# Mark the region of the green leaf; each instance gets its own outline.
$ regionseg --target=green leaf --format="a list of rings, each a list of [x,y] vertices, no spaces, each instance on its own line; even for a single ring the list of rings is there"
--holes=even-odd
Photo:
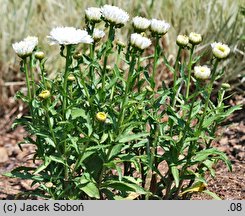
[[[34,180],[38,182],[42,181],[44,180],[42,176],[35,176],[29,173],[29,171],[33,171],[35,168],[24,167],[23,166],[19,167],[13,170],[9,173],[5,173],[2,175],[13,178],[18,178],[25,179]]]
[[[179,171],[177,167],[178,166],[172,165],[171,168],[171,172],[174,178],[176,187],[180,186],[179,185]]]
[[[97,187],[94,183],[90,182],[88,182],[88,183],[84,185],[80,185],[79,188],[81,190],[86,193],[89,197],[99,199],[100,197],[99,191]]]
[[[109,135],[107,134],[109,133],[103,133],[103,134],[100,141],[101,144],[105,142],[107,139]]]
[[[64,165],[67,165],[65,161],[63,161],[65,160],[61,158],[56,156],[50,155],[49,158],[53,161],[60,163]]]
[[[194,164],[196,162],[200,162],[208,159],[210,157],[208,156],[216,157],[221,160],[225,162],[230,171],[232,170],[231,162],[230,161],[226,155],[222,152],[215,148],[210,148],[212,149],[208,149],[197,152],[194,158],[193,159]]]
[[[136,134],[124,134],[118,137],[119,138],[115,141],[117,141],[121,143],[129,142],[134,140],[138,140],[149,135],[149,133],[140,133]]]
[[[47,137],[43,139],[47,142],[46,143],[54,147],[56,147],[55,142],[54,144],[53,140],[48,137]]]
[[[82,109],[75,108],[71,110],[71,113],[72,119],[77,119],[75,118],[81,117],[85,119],[86,119],[87,116],[86,115],[85,111]]]
[[[206,190],[202,191],[202,192],[209,195],[216,200],[222,200],[219,196],[212,192],[208,190]]]
[[[114,146],[113,146],[109,156],[109,160],[110,160],[117,156],[121,151],[123,147],[123,144],[118,144]]]
[[[109,180],[105,182],[102,185],[102,187],[106,188],[110,187],[114,189],[118,190],[122,192],[134,192],[142,194],[147,194],[147,193],[143,188],[136,184],[124,182],[123,180],[121,181],[113,180]]]
[[[46,168],[47,168],[47,166],[51,163],[51,159],[50,161],[46,156],[45,158],[45,162],[36,169],[33,174],[36,175],[37,174]]]

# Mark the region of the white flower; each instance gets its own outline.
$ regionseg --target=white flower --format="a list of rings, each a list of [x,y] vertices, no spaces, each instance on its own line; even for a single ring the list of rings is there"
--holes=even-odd
[[[188,36],[184,35],[178,35],[177,38],[176,43],[180,46],[185,46],[189,43],[189,39]]]
[[[105,20],[111,23],[118,25],[122,25],[127,24],[125,23],[129,20],[129,16],[128,13],[121,9],[115,6],[108,5],[104,5],[101,9],[102,16],[103,16]]]
[[[142,50],[150,46],[151,44],[151,40],[147,38],[142,36],[141,34],[135,33],[133,34],[131,34],[131,38],[130,39],[131,45]]]
[[[204,80],[208,79],[211,73],[210,67],[209,69],[206,65],[202,66],[195,66],[194,69],[194,74],[196,78]]]
[[[192,45],[196,45],[200,43],[201,43],[202,39],[202,38],[201,34],[198,34],[194,32],[191,32],[189,35],[189,39],[190,43],[194,44]]]
[[[142,17],[137,16],[133,18],[132,22],[135,29],[139,30],[144,31],[149,28],[149,27],[151,23],[151,21],[147,19]]]
[[[99,29],[95,28],[93,32],[93,38],[96,42],[97,41],[104,37],[105,36],[105,32]]]
[[[96,22],[100,22],[101,20],[101,9],[96,7],[90,7],[86,9],[85,12],[85,16],[88,20]]]
[[[49,37],[48,35],[47,38],[49,39],[50,45],[58,44],[63,45],[77,44],[82,43],[89,44],[93,42],[92,36],[88,35],[87,31],[79,29],[77,29],[73,27],[57,27],[51,30]]]
[[[216,43],[218,42],[215,42],[211,44],[213,55],[217,58],[221,59],[225,58],[229,55],[230,51],[230,47],[229,49],[228,45],[220,43],[221,42]]]
[[[36,46],[37,46],[38,42],[38,38],[34,36],[27,36],[24,40],[24,41],[32,44]]]
[[[37,37],[29,36],[22,41],[12,44],[12,46],[17,55],[21,57],[26,57],[32,54],[32,53],[34,49],[37,45],[38,43],[38,39]]]
[[[163,20],[152,19],[151,22],[150,28],[152,32],[159,34],[161,34],[162,35],[167,33],[170,27],[170,24],[166,22]]]

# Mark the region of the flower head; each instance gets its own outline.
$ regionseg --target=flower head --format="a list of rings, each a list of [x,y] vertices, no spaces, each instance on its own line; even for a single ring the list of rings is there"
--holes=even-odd
[[[49,90],[44,90],[37,96],[42,99],[46,99],[50,97],[51,95]]]
[[[96,115],[97,120],[101,122],[105,122],[107,118],[107,114],[103,112],[98,112]]]
[[[205,80],[208,79],[211,73],[210,67],[209,69],[206,65],[202,66],[195,66],[194,69],[194,74],[197,79]]]
[[[45,186],[48,188],[52,188],[54,186],[52,182],[48,182],[44,184],[46,185]]]
[[[217,42],[219,43],[215,42],[211,44],[213,54],[216,58],[221,59],[225,58],[229,55],[230,51],[230,48],[225,44],[223,44],[219,42]]]
[[[22,41],[18,42],[17,42],[13,44],[12,45],[13,48],[17,55],[22,58],[26,57],[32,54],[33,50],[34,50],[38,43],[38,39],[37,37],[29,36],[27,37]]]
[[[48,35],[47,38],[49,39],[50,45],[58,44],[63,45],[78,44],[80,43],[91,44],[93,41],[92,37],[89,34],[88,36],[88,32],[84,30],[73,28],[75,27],[57,27],[51,30],[49,37]]]
[[[95,22],[100,22],[101,20],[101,12],[100,8],[94,7],[90,7],[86,9],[85,12],[85,18],[90,21]]]
[[[130,42],[132,46],[133,46],[139,49],[143,50],[150,46],[151,44],[151,40],[147,38],[142,36],[143,35],[136,33],[132,33],[134,34],[131,34]]]
[[[42,51],[36,51],[35,54],[35,58],[39,60],[42,60],[45,56],[44,52]]]
[[[221,87],[225,90],[229,90],[231,86],[230,85],[229,83],[222,83]]]
[[[105,36],[105,32],[102,30],[95,28],[93,32],[93,37],[94,41],[99,41],[101,39]]]
[[[116,45],[118,45],[118,46],[123,48],[126,47],[126,44],[122,41],[118,39],[116,41]]]
[[[134,17],[132,21],[133,25],[133,26],[135,29],[140,31],[144,31],[148,29],[151,23],[151,21],[147,19],[142,17],[137,16],[135,17]]]
[[[121,25],[125,25],[128,20],[129,20],[129,16],[128,13],[121,9],[115,6],[108,5],[104,5],[101,9],[102,17],[106,20],[104,21],[108,21],[109,23],[121,26]]]
[[[163,20],[152,19],[151,21],[150,28],[151,31],[156,34],[163,35],[167,33],[170,27],[170,24]]]
[[[76,79],[74,75],[73,74],[69,74],[68,79],[70,81],[75,81]]]
[[[201,43],[202,39],[202,38],[201,34],[198,34],[194,32],[191,32],[189,35],[189,40],[191,44],[196,45]]]
[[[181,46],[185,46],[189,43],[189,39],[188,36],[184,35],[179,35],[178,34],[177,39],[176,41],[177,45]]]

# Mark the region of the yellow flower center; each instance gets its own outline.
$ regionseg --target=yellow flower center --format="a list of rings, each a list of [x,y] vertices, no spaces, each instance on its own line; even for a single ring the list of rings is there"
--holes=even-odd
[[[225,52],[225,48],[222,46],[218,46],[218,48],[221,52]]]

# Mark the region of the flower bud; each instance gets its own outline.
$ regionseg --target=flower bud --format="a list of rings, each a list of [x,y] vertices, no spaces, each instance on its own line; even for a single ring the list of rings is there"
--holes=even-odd
[[[230,84],[226,83],[222,83],[221,87],[225,90],[229,90],[230,88]]]
[[[35,54],[35,58],[39,60],[42,60],[45,56],[44,52],[40,51],[36,51]]]
[[[107,65],[106,68],[107,71],[111,71],[112,69],[113,68],[109,65]]]
[[[68,77],[68,80],[71,81],[75,81],[76,79],[74,75],[72,74],[71,73]]]
[[[198,34],[194,32],[191,32],[189,35],[189,42],[194,45],[200,44],[202,42],[202,38],[201,34]]]
[[[178,46],[179,46],[183,47],[188,45],[189,41],[189,40],[188,36],[184,35],[178,35],[177,38],[176,42]]]
[[[53,183],[52,182],[49,182],[45,183],[45,185],[48,189],[49,188],[53,187]]]
[[[194,74],[197,79],[205,80],[209,78],[211,72],[210,68],[209,68],[205,65],[203,66],[195,66],[194,69]]]
[[[46,99],[50,97],[51,95],[49,90],[44,90],[37,96],[42,99]]]
[[[123,42],[119,40],[117,40],[116,43],[116,45],[121,46],[119,47],[125,48],[126,46],[127,45]]]
[[[148,92],[153,92],[153,88],[152,90],[151,86],[148,85],[144,88],[146,88],[146,90],[150,91]]]
[[[105,122],[107,118],[107,114],[103,112],[98,112],[96,115],[97,120],[101,122]]]
[[[80,59],[82,57],[82,53],[80,52],[78,52],[74,54],[73,57],[75,59]]]

